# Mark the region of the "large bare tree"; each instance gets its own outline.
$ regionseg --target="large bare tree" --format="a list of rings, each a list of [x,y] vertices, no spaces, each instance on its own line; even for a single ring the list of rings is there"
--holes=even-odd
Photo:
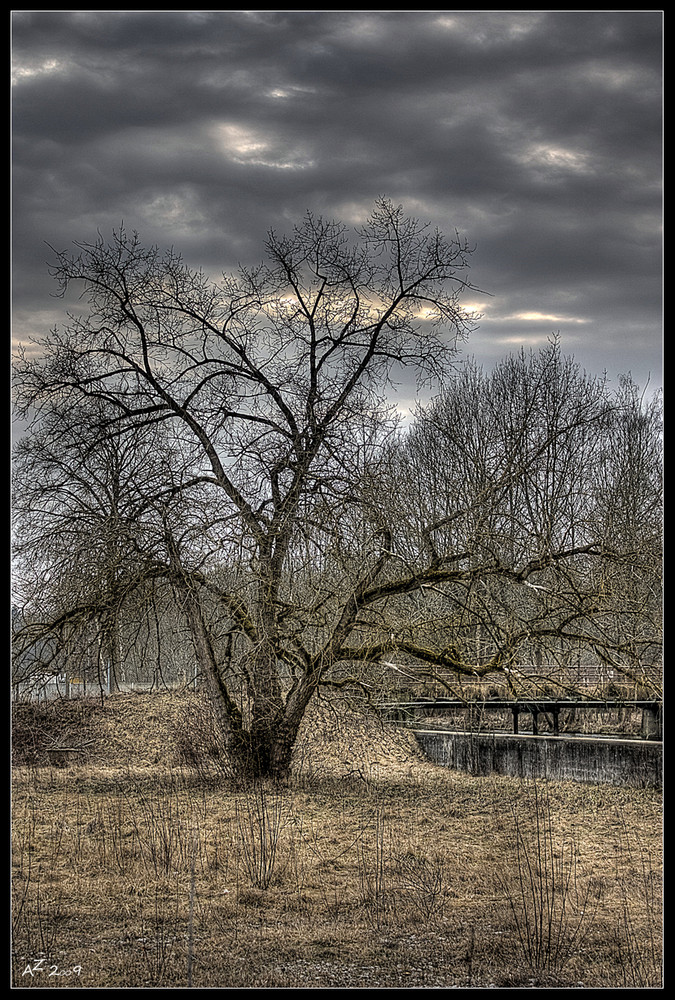
[[[88,307],[18,364],[15,382],[20,409],[58,436],[56,413],[75,413],[96,400],[107,416],[82,428],[93,451],[108,442],[138,441],[143,430],[162,424],[166,461],[155,460],[161,479],[149,485],[141,522],[152,521],[152,546],[144,545],[149,533],[137,530],[133,538],[144,554],[134,566],[115,562],[114,587],[120,593],[150,575],[165,574],[187,619],[199,665],[209,685],[232,760],[243,774],[285,774],[301,718],[321,680],[345,651],[345,642],[357,623],[360,608],[389,558],[385,532],[369,542],[328,595],[310,592],[317,569],[330,558],[331,535],[355,518],[364,471],[375,462],[389,421],[387,395],[392,379],[406,367],[425,380],[444,376],[457,340],[471,325],[458,300],[468,284],[469,246],[458,236],[448,239],[382,200],[365,226],[351,234],[344,226],[308,215],[290,236],[268,235],[266,263],[214,281],[188,267],[176,253],[144,248],[136,235],[118,231],[111,240],[77,245],[76,253],[56,252],[53,273],[64,294],[74,286]],[[247,650],[239,665],[248,690],[249,716],[234,698],[208,626],[205,597],[216,600]]]

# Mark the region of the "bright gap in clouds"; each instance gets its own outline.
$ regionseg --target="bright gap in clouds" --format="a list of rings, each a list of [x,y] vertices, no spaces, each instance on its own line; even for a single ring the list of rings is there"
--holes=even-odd
[[[15,85],[28,78],[56,73],[65,70],[66,66],[62,61],[54,59],[49,59],[39,64],[15,66],[12,70],[11,82]]]
[[[213,134],[217,144],[228,159],[241,164],[287,170],[302,170],[315,166],[315,161],[303,154],[302,149],[296,146],[290,156],[289,151],[283,148],[283,143],[276,141],[264,131],[237,124],[219,123],[213,127]]]
[[[589,320],[581,317],[565,316],[553,314],[546,314],[533,311],[513,314],[503,318],[508,321],[517,320],[528,322],[540,322],[584,324],[589,322]]]
[[[543,144],[536,144],[528,147],[525,153],[519,158],[520,162],[561,170],[580,172],[588,171],[591,167],[590,156],[582,150],[550,146]]]

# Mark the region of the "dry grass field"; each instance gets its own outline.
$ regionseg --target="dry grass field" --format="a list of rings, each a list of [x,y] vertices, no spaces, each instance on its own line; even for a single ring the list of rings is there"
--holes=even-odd
[[[656,791],[568,783],[524,782],[505,777],[478,778],[434,766],[422,758],[410,733],[321,702],[308,719],[298,745],[293,776],[285,788],[235,789],[212,750],[208,710],[197,694],[161,693],[15,708],[13,745],[13,987],[18,988],[588,988],[661,987],[662,801]]]

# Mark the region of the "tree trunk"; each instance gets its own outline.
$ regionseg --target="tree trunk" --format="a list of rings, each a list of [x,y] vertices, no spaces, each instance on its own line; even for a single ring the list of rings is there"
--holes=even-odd
[[[293,750],[304,712],[314,690],[306,685],[285,701],[280,688],[276,656],[270,643],[262,643],[253,651],[249,667],[253,692],[253,705],[250,729],[245,728],[240,710],[232,700],[220,673],[208,630],[197,595],[182,575],[175,582],[189,625],[196,658],[206,683],[207,692],[215,713],[217,726],[222,736],[224,748],[236,779],[245,784],[264,779],[283,781],[288,777]]]
[[[248,780],[270,779],[277,782],[284,782],[289,776],[293,751],[304,714],[317,685],[306,677],[284,698],[279,681],[278,661],[271,644],[265,647],[262,643],[254,653],[255,661],[250,667],[250,672],[255,684],[253,712],[249,731],[242,731],[241,738],[233,747],[237,774]]]
[[[237,780],[248,783],[263,779],[283,781],[288,777],[293,750],[306,709],[317,686],[318,676],[312,671],[298,681],[285,699],[282,691],[278,658],[273,638],[275,623],[273,574],[261,575],[255,642],[248,659],[247,677],[252,703],[250,727],[245,729],[242,713],[231,697],[220,671],[195,584],[184,570],[173,538],[169,540],[174,585],[189,625],[196,658],[204,678],[230,765]]]

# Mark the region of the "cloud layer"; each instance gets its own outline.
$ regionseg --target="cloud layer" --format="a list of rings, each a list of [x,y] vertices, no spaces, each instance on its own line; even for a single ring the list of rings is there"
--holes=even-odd
[[[662,15],[657,12],[249,11],[213,12],[16,11],[13,15],[14,88],[13,124],[14,321],[17,338],[40,333],[58,314],[46,270],[47,243],[62,248],[124,224],[150,242],[177,247],[190,262],[214,274],[260,259],[265,231],[289,229],[307,210],[359,223],[382,194],[445,231],[459,230],[477,244],[471,278],[486,294],[471,299],[484,317],[466,349],[487,365],[521,344],[536,346],[558,330],[564,347],[593,372],[632,372],[638,380],[659,384],[661,363],[661,169]]]

